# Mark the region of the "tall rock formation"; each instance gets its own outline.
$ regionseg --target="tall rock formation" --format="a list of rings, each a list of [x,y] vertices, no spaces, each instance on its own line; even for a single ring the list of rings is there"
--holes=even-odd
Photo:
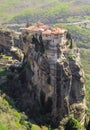
[[[31,107],[36,114],[36,116],[39,112],[43,119],[46,123],[52,122],[57,125],[58,125],[60,121],[64,118],[69,115],[73,115],[76,118],[83,124],[85,116],[85,97],[84,74],[80,61],[80,53],[78,48],[72,48],[72,40],[68,31],[62,28],[53,28],[43,24],[44,23],[39,23],[35,26],[31,26],[22,30],[22,37],[23,43],[22,47],[24,52],[25,52],[26,57],[25,61],[27,62],[28,66],[26,70],[26,86],[29,88],[30,92],[30,99]]]

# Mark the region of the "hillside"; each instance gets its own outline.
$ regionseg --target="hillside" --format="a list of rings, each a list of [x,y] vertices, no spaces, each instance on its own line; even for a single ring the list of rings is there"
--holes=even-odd
[[[76,64],[75,60],[79,60],[79,50],[75,48],[71,50],[70,47],[72,43],[70,42],[70,38],[66,37],[65,31],[66,32],[68,31],[64,29],[63,28],[64,38],[64,42],[54,42],[54,46],[53,47],[54,49],[51,48],[50,42],[48,42],[48,48],[47,46],[47,42],[42,42],[42,36],[36,43],[35,38],[31,37],[31,35],[22,35],[23,45],[23,52],[26,53],[26,61],[22,67],[17,69],[15,64],[15,69],[11,68],[12,67],[14,66],[10,66],[7,77],[7,82],[1,87],[3,90],[8,96],[13,98],[16,105],[16,108],[20,110],[22,112],[24,111],[29,117],[31,119],[33,118],[37,123],[41,124],[42,122],[51,124],[53,127],[57,127],[61,118],[62,121],[63,115],[61,114],[63,111],[63,114],[67,115],[70,108],[67,104],[70,104],[71,108],[75,102],[75,107],[81,106],[80,108],[79,119],[81,120],[83,115],[82,114],[84,111],[85,105],[80,101],[82,101],[84,97],[84,92],[83,94],[84,88],[84,77],[82,69],[79,62]],[[37,75],[37,71],[34,72],[33,68],[30,67],[35,66],[35,65],[40,66],[39,70],[41,74]],[[43,25],[42,23],[38,23],[35,27],[38,28],[42,26],[47,27],[47,25]],[[50,29],[52,33],[58,30],[58,29],[61,30],[61,28],[51,29],[50,27]],[[63,48],[68,48],[67,49],[67,57],[63,52]],[[58,44],[63,45],[62,49],[60,46],[60,51],[58,51]],[[4,35],[5,35],[4,39],[6,39],[8,33],[5,32]],[[31,49],[26,51],[27,47],[27,43]],[[35,46],[34,50],[32,49],[34,43],[36,45]],[[35,64],[34,65],[30,65],[31,62],[32,64],[34,60]],[[75,96],[73,98],[73,91],[75,91]],[[38,96],[40,93],[40,102]],[[66,95],[68,99],[70,96],[70,100],[66,99]],[[68,47],[67,45],[66,38],[68,41]],[[51,41],[52,45],[54,37]],[[47,52],[49,49],[50,53],[48,54]],[[46,102],[45,100],[45,96],[47,96]],[[9,55],[12,50],[11,48],[9,53]],[[55,90],[55,94],[50,94],[54,92]],[[66,56],[64,59],[63,60],[63,56]],[[56,55],[54,54],[58,55],[58,60]],[[66,91],[68,87],[69,91]],[[54,112],[54,107],[55,109],[56,112]],[[30,55],[33,53],[32,57]],[[51,68],[52,66],[53,64],[53,69]],[[63,38],[63,36],[62,35],[61,39]],[[49,61],[49,57],[50,55],[50,59]],[[72,81],[72,77],[73,75],[73,79]],[[54,90],[53,92],[53,88],[54,86]],[[5,55],[4,57],[1,58],[5,58]],[[79,95],[76,94],[77,92]],[[77,88],[80,87],[80,89]],[[9,45],[9,40],[8,43]],[[44,50],[46,49],[47,51]],[[66,61],[68,60],[69,62]],[[52,84],[52,89],[51,87]]]
[[[48,128],[44,126],[40,127],[38,125],[34,124],[33,125],[23,111],[22,113],[20,112],[15,108],[13,100],[8,96],[4,93],[2,91],[1,93],[1,88],[0,91],[0,130],[48,130]]]
[[[51,24],[62,22],[66,22],[77,21],[85,19],[90,19],[90,1],[88,0],[63,0],[42,0],[44,1],[40,0],[35,1],[31,0],[30,1],[26,0],[20,1],[22,0],[11,0],[13,1],[5,0],[0,0],[0,23],[7,23],[5,22],[13,23],[36,22],[40,20],[41,21],[45,23],[53,23]]]
[[[70,23],[87,20],[90,20],[90,0],[43,0],[43,3],[42,0],[22,0],[24,1],[18,0],[10,0],[12,1],[6,0],[0,0],[0,24],[9,23],[13,24],[14,23],[20,24],[21,23],[32,23],[34,22],[41,21],[48,24],[56,24],[56,26],[61,26],[67,28],[70,32],[77,45],[81,50],[81,57],[82,65],[85,71],[86,83],[86,94],[87,104],[89,109],[87,110],[90,112],[90,65],[90,35],[89,37],[90,31],[90,24],[73,25],[69,25],[65,23]],[[31,123],[27,116],[23,113],[20,113],[14,105],[14,104],[13,100],[9,97],[7,96],[6,92],[3,92],[2,90],[2,86],[0,86],[0,118],[1,116],[0,123],[0,130],[12,130],[10,129],[17,130],[26,130],[30,129],[31,125]],[[48,128],[44,127],[40,128],[40,127],[36,125],[32,125],[32,129],[30,130],[48,130]],[[2,75],[2,70],[0,67],[0,75]],[[12,86],[9,86],[11,91]],[[12,119],[12,123],[11,121]]]

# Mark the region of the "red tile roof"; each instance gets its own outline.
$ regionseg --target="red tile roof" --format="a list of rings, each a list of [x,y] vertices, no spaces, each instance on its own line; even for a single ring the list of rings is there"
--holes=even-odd
[[[45,30],[47,31],[43,31],[42,34],[50,35],[52,32],[51,30]]]
[[[58,28],[51,28],[50,26],[46,25],[42,24],[44,23],[39,22],[36,26],[31,26],[27,28],[25,28],[26,30],[33,31],[38,31],[36,32],[41,31],[43,35],[44,34],[48,34],[46,35],[55,34],[61,34],[65,32],[66,30],[62,28],[56,27]]]
[[[62,28],[55,28],[52,30],[52,34],[61,34],[65,32],[66,30]]]

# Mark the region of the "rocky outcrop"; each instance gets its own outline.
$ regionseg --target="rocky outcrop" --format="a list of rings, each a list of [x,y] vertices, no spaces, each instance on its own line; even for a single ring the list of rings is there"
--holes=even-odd
[[[20,47],[21,40],[20,35],[20,34],[14,31],[10,30],[6,28],[0,28],[0,52],[3,51],[5,51],[5,49],[10,50],[11,46]]]
[[[80,53],[78,48],[72,48],[72,39],[71,41],[69,36],[68,38],[68,34],[67,30],[61,29],[61,33],[59,29],[55,29],[49,28],[41,24],[37,26],[38,28],[34,27],[30,27],[23,30],[23,34],[22,36],[24,49],[25,51],[26,57],[25,61],[27,62],[28,66],[26,70],[26,87],[28,87],[30,91],[30,99],[31,107],[36,114],[39,113],[43,120],[48,123],[52,122],[52,124],[57,125],[66,117],[69,115],[71,115],[78,119],[82,124],[84,123],[85,115],[85,108],[86,110],[85,103],[85,91],[84,78],[84,74],[80,61]],[[26,50],[25,48],[25,44],[28,46]],[[40,29],[37,32],[36,29]],[[29,37],[30,35],[30,39],[28,39]]]
[[[9,49],[10,48],[13,43],[14,45],[14,39],[15,35],[14,31],[9,30],[4,28],[1,28],[0,31],[0,46],[2,46],[4,50],[5,48]]]
[[[24,55],[21,49],[22,41],[22,39],[20,37],[20,33],[18,33],[14,31],[4,28],[1,28],[0,31],[0,53],[8,55],[12,55],[11,56],[15,58],[13,59],[16,59],[20,61],[23,61]]]
[[[15,34],[15,32],[8,30],[0,29],[0,51],[7,54],[7,53],[16,59],[22,62],[24,58],[24,62],[23,66],[21,66],[20,70],[16,72],[16,67],[15,69],[15,75],[12,71],[12,76],[8,78],[13,78],[12,80],[8,81],[7,86],[15,86],[9,89],[13,92],[11,94],[8,90],[8,92],[16,101],[17,97],[20,101],[21,102],[17,101],[16,106],[22,111],[24,111],[31,117],[35,119],[38,123],[45,122],[52,125],[56,127],[60,124],[62,125],[63,120],[70,115],[70,116],[74,116],[76,118],[80,121],[83,126],[84,122],[86,105],[85,107],[85,91],[84,78],[84,74],[80,61],[80,53],[78,48],[72,48],[72,40],[70,35],[67,30],[66,30],[62,28],[52,28],[47,25],[45,25],[41,23],[40,23],[36,26],[31,26],[22,30],[22,34],[21,35]],[[18,69],[17,65],[17,63],[16,66]],[[24,56],[25,53],[25,58]]]

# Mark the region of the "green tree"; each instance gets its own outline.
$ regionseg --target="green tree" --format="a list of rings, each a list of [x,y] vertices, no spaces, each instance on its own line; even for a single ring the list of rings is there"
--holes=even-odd
[[[65,125],[65,130],[80,130],[81,126],[79,122],[74,118],[70,118],[66,124]]]

